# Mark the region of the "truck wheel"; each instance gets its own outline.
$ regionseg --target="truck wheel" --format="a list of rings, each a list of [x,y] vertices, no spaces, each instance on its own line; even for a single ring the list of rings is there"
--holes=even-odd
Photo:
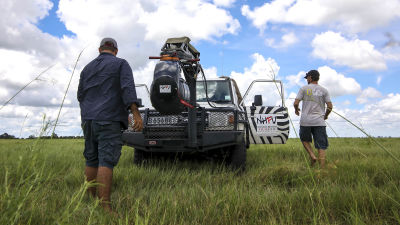
[[[243,172],[245,171],[246,163],[246,148],[244,140],[241,141],[241,142],[231,148],[231,150],[229,160],[230,167],[234,170],[239,172]]]
[[[134,150],[134,160],[133,160],[135,165],[142,165],[144,161],[145,161],[147,157],[146,157],[147,155],[145,151],[140,150],[136,148]]]

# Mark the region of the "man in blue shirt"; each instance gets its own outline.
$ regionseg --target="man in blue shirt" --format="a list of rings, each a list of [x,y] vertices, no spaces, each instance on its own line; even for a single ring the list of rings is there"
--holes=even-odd
[[[116,41],[111,38],[104,38],[100,44],[99,51],[100,55],[92,61],[82,70],[79,83],[77,97],[80,104],[81,112],[82,128],[84,132],[85,142],[84,156],[86,160],[86,164],[85,173],[87,181],[95,181],[99,183],[97,190],[97,195],[101,199],[103,208],[107,211],[112,212],[110,199],[113,169],[118,162],[121,154],[122,142],[122,130],[128,128],[128,120],[129,110],[132,112],[134,121],[133,130],[138,131],[143,129],[142,119],[138,110],[139,103],[136,94],[135,86],[132,71],[127,61],[116,56],[118,52],[118,47]],[[94,196],[96,196],[96,187],[91,187],[87,191]]]

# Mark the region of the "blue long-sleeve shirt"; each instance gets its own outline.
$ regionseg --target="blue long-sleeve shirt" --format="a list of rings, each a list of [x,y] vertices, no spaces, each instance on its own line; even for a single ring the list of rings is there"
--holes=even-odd
[[[91,120],[121,121],[126,129],[128,126],[128,110],[132,103],[138,104],[138,103],[133,76],[131,68],[126,60],[117,57],[109,53],[101,53],[98,57],[85,66],[81,73],[78,89],[77,97],[80,104],[82,121]]]

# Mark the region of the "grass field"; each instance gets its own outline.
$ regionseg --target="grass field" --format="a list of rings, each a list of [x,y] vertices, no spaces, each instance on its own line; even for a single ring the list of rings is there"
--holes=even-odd
[[[287,145],[266,145],[252,146],[248,151],[247,170],[244,174],[236,175],[217,163],[207,162],[190,159],[182,161],[158,161],[143,167],[133,166],[133,150],[124,146],[122,158],[114,171],[114,179],[112,199],[114,207],[118,213],[119,217],[109,217],[98,205],[98,201],[86,195],[85,190],[89,184],[85,184],[83,175],[84,163],[82,154],[83,140],[0,140],[0,224],[400,224],[400,165],[368,139],[331,138],[328,153],[328,164],[326,169],[309,168],[300,142],[296,139],[290,139]],[[397,157],[400,158],[400,139],[377,139],[381,143]]]

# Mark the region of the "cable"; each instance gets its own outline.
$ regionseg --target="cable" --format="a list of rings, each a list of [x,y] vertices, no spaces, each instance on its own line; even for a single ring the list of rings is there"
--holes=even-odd
[[[210,103],[208,95],[208,91],[207,82],[204,71],[201,65],[202,64],[199,64],[201,73],[202,73],[203,79],[203,83],[204,83],[203,87],[205,88],[206,97],[207,103],[208,103],[210,107],[214,108],[223,109],[230,108],[228,107],[219,107],[214,105]]]

